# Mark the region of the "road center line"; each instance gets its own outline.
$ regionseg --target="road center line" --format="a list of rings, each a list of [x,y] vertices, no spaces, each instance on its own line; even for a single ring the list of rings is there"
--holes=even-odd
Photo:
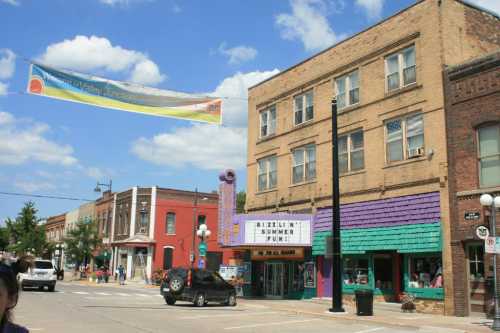
[[[267,315],[276,314],[279,312],[259,312],[245,313],[235,314],[234,311],[230,311],[234,313],[228,314],[229,313],[223,314],[208,315],[188,316],[178,318],[180,319],[203,319],[215,317],[229,317],[242,316],[263,315]]]
[[[252,328],[266,326],[277,325],[281,325],[294,324],[303,323],[321,320],[322,319],[310,319],[306,320],[297,320],[287,321],[275,322],[258,324],[248,325],[239,326],[227,327],[223,329],[225,330],[232,330],[239,329]]]
[[[86,295],[90,294],[88,292],[78,291],[72,293],[74,293],[75,294]]]

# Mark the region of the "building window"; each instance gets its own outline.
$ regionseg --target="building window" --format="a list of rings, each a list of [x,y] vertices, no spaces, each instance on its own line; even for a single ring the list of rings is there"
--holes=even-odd
[[[202,225],[202,224],[206,224],[206,216],[204,215],[199,215],[198,218],[198,227]]]
[[[262,191],[271,189],[276,188],[277,182],[277,156],[271,156],[258,160],[258,191]]]
[[[129,224],[129,217],[128,213],[125,213],[125,215],[123,223],[123,234],[126,235],[130,232],[128,232]]]
[[[349,134],[348,135],[340,136],[338,140],[339,168],[339,173],[345,173],[364,169],[364,146],[363,131],[360,130]]]
[[[316,148],[314,144],[292,150],[293,159],[292,176],[292,181],[294,184],[312,180],[316,178],[316,153],[315,155]]]
[[[344,262],[343,275],[344,285],[369,285],[369,258],[354,258],[346,257],[343,262]]]
[[[423,117],[421,113],[404,118],[396,119],[386,122],[386,142],[387,162],[391,162],[423,156],[424,152],[424,138]]]
[[[472,281],[477,280],[483,280],[485,276],[484,267],[484,257],[483,255],[484,251],[484,247],[480,243],[476,245],[470,245],[468,248],[469,272]]]
[[[479,151],[479,169],[480,187],[488,187],[500,185],[500,125],[497,125],[481,127],[478,131]]]
[[[175,213],[168,212],[166,216],[166,233],[170,235],[174,235],[175,233],[175,229],[176,217]]]
[[[440,257],[409,257],[409,288],[443,288],[443,282],[442,261]]]
[[[416,71],[415,48],[416,47],[412,46],[390,56],[385,59],[386,69],[386,86],[388,92],[401,88],[416,82]]]
[[[294,124],[297,125],[312,120],[314,115],[313,100],[313,94],[312,90],[305,93],[294,97]]]
[[[336,86],[336,91],[337,105],[339,110],[352,105],[359,103],[359,71],[357,70],[335,80]]]
[[[260,137],[262,138],[276,133],[276,108],[277,107],[273,106],[270,108],[260,112]]]

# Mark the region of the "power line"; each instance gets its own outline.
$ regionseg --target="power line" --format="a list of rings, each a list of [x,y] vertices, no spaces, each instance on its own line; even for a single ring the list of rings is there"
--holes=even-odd
[[[71,197],[61,196],[45,195],[29,194],[25,193],[7,192],[0,191],[0,195],[16,196],[29,197],[43,198],[56,199],[64,200],[81,201],[91,202],[96,200],[94,200]]]

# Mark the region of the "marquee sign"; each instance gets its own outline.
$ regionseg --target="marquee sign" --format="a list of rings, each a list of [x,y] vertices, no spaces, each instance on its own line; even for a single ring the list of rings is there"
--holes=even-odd
[[[264,248],[262,249],[253,249],[251,252],[251,259],[254,260],[283,259],[304,259],[304,252],[303,248]]]
[[[244,244],[251,245],[266,245],[281,246],[292,245],[311,246],[311,220],[245,220]]]

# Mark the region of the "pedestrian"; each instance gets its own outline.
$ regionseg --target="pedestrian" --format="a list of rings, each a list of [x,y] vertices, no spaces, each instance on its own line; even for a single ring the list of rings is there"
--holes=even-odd
[[[0,332],[5,333],[28,333],[29,331],[24,327],[17,325],[12,322],[12,310],[17,304],[19,293],[19,287],[16,274],[26,272],[30,265],[29,261],[24,257],[9,265],[5,262],[0,262],[0,314],[1,318],[0,325]]]
[[[118,268],[119,281],[120,285],[124,285],[125,283],[124,284],[125,278],[125,270],[123,266],[123,265],[120,264],[120,266]]]

